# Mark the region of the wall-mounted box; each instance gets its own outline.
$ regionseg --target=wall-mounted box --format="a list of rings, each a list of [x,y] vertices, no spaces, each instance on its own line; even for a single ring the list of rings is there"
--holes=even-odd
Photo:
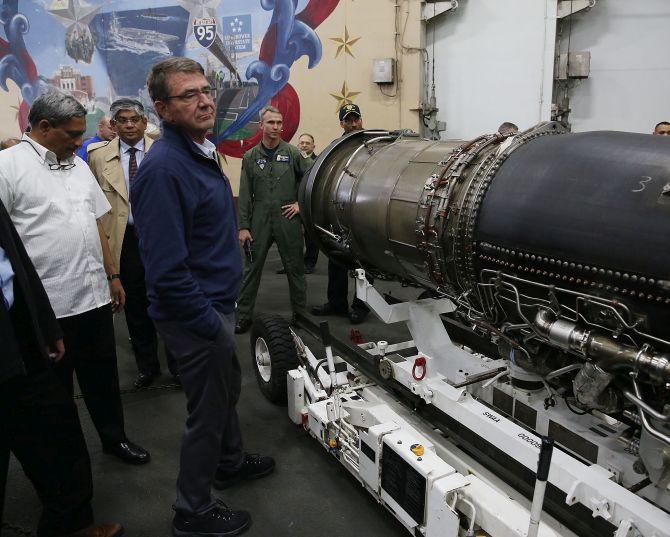
[[[380,84],[393,84],[394,82],[395,60],[392,58],[373,59],[373,82]]]
[[[587,78],[590,73],[590,63],[591,53],[587,51],[564,53],[560,54],[557,62],[555,66],[554,78],[560,80],[565,80],[569,78]]]

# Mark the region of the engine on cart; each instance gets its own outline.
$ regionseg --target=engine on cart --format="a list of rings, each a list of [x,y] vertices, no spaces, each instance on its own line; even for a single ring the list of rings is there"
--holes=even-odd
[[[368,384],[390,382],[438,411],[424,415],[473,454],[523,489],[524,471],[535,472],[538,435],[552,437],[561,449],[550,476],[555,502],[574,507],[556,518],[577,533],[653,536],[670,534],[670,335],[670,143],[660,137],[617,132],[567,133],[556,123],[544,123],[518,135],[484,135],[469,142],[423,140],[407,132],[360,131],[338,139],[323,151],[301,187],[301,212],[307,230],[330,258],[357,270],[357,294],[387,323],[406,321],[413,341],[363,346],[369,357],[335,356],[327,345],[327,357],[318,360],[295,333],[283,332],[297,346],[301,367],[289,372],[289,407],[295,422],[303,422],[412,531],[429,535],[453,535],[448,531],[438,533],[457,506],[469,501],[481,514],[483,497],[515,510],[491,490],[480,489],[439,443]],[[391,278],[427,290],[429,298],[389,305],[367,281],[364,274]],[[257,333],[252,338],[257,364],[275,362],[268,340]],[[581,509],[605,524],[600,527],[580,525]],[[487,532],[506,534],[514,524],[497,527],[491,511]],[[399,484],[408,481],[421,484],[419,494]],[[430,495],[438,488],[443,494],[442,504]],[[267,392],[271,378],[258,381]]]
[[[626,450],[641,457],[636,469],[644,469],[653,483],[664,489],[670,482],[670,186],[670,143],[650,136],[616,132],[567,133],[556,123],[541,124],[517,136],[485,135],[466,143],[425,141],[407,134],[364,131],[336,141],[323,153],[303,186],[303,214],[307,227],[328,255],[373,273],[385,273],[432,290],[437,297],[448,297],[457,307],[452,317],[497,345],[500,357],[509,362],[511,385],[523,391],[542,391],[552,406],[558,398],[569,401],[576,412],[597,410],[629,426],[618,440]],[[581,439],[564,439],[570,444],[582,444]]]

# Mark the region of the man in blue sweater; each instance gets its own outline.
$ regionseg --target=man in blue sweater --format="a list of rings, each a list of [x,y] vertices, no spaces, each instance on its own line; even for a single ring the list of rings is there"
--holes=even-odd
[[[205,136],[214,125],[215,107],[208,81],[200,64],[190,59],[174,57],[155,64],[146,83],[156,110],[163,120],[163,135],[146,155],[131,186],[131,203],[143,261],[149,302],[149,312],[166,344],[176,358],[187,403],[188,416],[182,441],[173,532],[178,537],[207,535],[214,537],[241,534],[251,525],[249,512],[230,509],[212,497],[211,487],[224,488],[242,479],[252,479],[267,475],[275,469],[273,458],[244,454],[236,409],[241,383],[240,367],[235,354],[234,330],[235,320],[234,310],[242,275],[241,259],[237,238],[237,222],[230,183],[223,173],[216,148]]]
[[[104,115],[99,121],[97,134],[86,140],[76,152],[79,157],[86,162],[88,162],[88,146],[95,143],[105,141],[109,141],[116,137],[116,133],[112,128],[110,122],[110,118]]]

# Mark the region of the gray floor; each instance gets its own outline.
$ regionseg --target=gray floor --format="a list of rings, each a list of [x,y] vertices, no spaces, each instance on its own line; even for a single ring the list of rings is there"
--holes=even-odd
[[[231,506],[250,510],[254,521],[248,536],[270,537],[356,534],[367,537],[383,536],[390,537],[409,535],[392,516],[371,497],[343,468],[300,428],[291,423],[284,408],[272,405],[262,397],[256,385],[251,364],[248,334],[237,336],[238,351],[244,375],[242,397],[238,407],[247,450],[275,456],[278,466],[273,476],[254,482],[244,483],[221,494],[221,498]],[[103,454],[86,409],[80,401],[80,415],[91,455],[94,480],[94,508],[97,521],[119,521],[125,525],[127,537],[165,537],[170,532],[180,437],[185,418],[185,399],[181,391],[169,388],[127,393],[123,396],[128,436],[151,452],[153,462],[143,467],[131,467]],[[27,529],[34,529],[40,510],[39,502],[17,463],[13,459],[10,469],[5,510],[5,522]],[[274,251],[268,256],[256,311],[290,315],[286,278],[274,272],[280,265],[278,253]],[[124,320],[117,317],[116,322],[119,367],[122,389],[131,389],[136,372]],[[403,327],[390,329],[371,316],[358,328],[366,340],[389,339],[397,342],[407,337]],[[308,277],[308,305],[320,304],[325,300],[327,260],[321,254],[316,272]],[[345,318],[329,318],[334,333],[344,336],[352,329]],[[412,290],[394,288],[397,295],[417,293]],[[156,384],[169,385],[170,377],[165,375]],[[10,530],[3,532],[3,536],[23,535]]]

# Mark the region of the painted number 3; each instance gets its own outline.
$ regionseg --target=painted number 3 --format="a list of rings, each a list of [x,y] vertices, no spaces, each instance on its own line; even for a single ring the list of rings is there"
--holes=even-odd
[[[638,181],[638,188],[632,190],[632,192],[641,192],[645,190],[646,186],[646,184],[652,181],[652,178],[648,176],[642,176]]]
[[[210,40],[214,39],[214,27],[209,25],[205,26],[196,26],[196,34],[198,39],[210,41]]]

